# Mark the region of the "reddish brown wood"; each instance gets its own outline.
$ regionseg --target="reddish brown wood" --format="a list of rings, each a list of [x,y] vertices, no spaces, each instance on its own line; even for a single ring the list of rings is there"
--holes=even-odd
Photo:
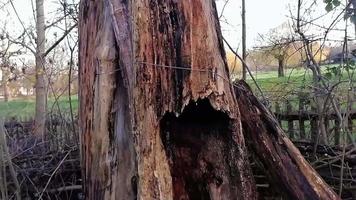
[[[233,89],[230,84],[228,72],[214,0],[167,0],[157,1],[143,0],[131,1],[113,0],[105,1],[81,0],[80,30],[80,118],[86,199],[188,199],[256,199],[257,195],[247,155],[238,108]]]
[[[303,157],[299,151],[288,138],[280,127],[275,119],[270,113],[257,99],[252,93],[250,89],[245,82],[241,81],[235,89],[237,99],[240,109],[244,134],[252,151],[256,154],[258,158],[263,164],[270,177],[271,182],[284,193],[287,199],[309,200],[320,199],[340,199],[330,187],[322,180],[318,174]]]
[[[319,177],[285,136],[267,110],[258,103],[251,93],[236,89],[238,102],[229,80],[228,72],[214,0],[165,0],[159,1],[141,0],[133,1],[111,0],[105,1],[81,0],[80,31],[80,126],[86,199],[213,199],[239,199],[248,200],[257,198],[256,190],[249,164],[241,123],[241,117],[248,140],[254,142],[252,146],[270,171],[273,178],[286,195],[295,199],[339,199]]]

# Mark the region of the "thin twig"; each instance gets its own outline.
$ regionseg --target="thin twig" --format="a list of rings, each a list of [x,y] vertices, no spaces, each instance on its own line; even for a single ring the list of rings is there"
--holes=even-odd
[[[56,173],[59,169],[62,164],[71,152],[73,150],[69,150],[62,160],[59,163],[55,169],[52,173],[46,184],[44,188],[40,194],[38,200],[41,200],[43,195],[51,181],[51,180]]]

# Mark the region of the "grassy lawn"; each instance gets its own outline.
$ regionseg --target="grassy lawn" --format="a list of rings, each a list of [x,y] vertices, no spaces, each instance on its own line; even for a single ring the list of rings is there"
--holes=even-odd
[[[254,76],[258,84],[266,96],[273,100],[283,98],[288,98],[288,96],[292,96],[302,91],[305,92],[309,92],[312,88],[312,75],[311,71],[301,68],[295,69],[287,69],[285,73],[285,77],[278,77],[277,71],[263,72],[257,72]],[[338,91],[342,96],[349,87],[349,81],[344,80],[349,80],[347,71],[342,71],[341,80],[346,82],[341,83]],[[338,77],[333,76],[325,82],[329,83],[331,85],[336,83],[340,81]],[[250,77],[247,81],[254,90],[257,96],[258,94],[256,86]],[[322,73],[326,74],[326,67],[322,67]],[[356,74],[352,78],[353,81],[356,81]],[[352,74],[352,71],[349,73]]]
[[[295,107],[297,104],[296,94],[302,91],[308,93],[312,88],[312,75],[310,71],[302,68],[296,68],[294,69],[287,69],[285,73],[285,77],[278,77],[276,71],[262,72],[254,73],[254,76],[266,97],[273,103],[275,101],[283,101],[288,98]],[[29,118],[34,116],[34,111],[35,103],[34,98],[28,98],[26,99],[18,99],[7,102],[0,102],[0,117],[6,117]],[[58,105],[53,98],[49,98],[48,103],[48,112],[58,112],[58,106],[62,113],[69,113],[70,108],[68,96],[63,96],[58,99]],[[349,82],[341,83],[338,92],[340,97],[345,96],[346,92],[349,87]],[[78,104],[78,95],[72,95],[72,103],[73,109],[77,114]],[[258,97],[261,94],[257,91],[256,87],[251,78],[250,77],[247,81],[255,92]],[[337,78],[334,75],[328,82],[332,84],[338,82]],[[342,74],[342,80],[349,80],[345,71]],[[326,73],[326,67],[323,67],[323,73]],[[356,74],[352,79],[356,82]]]
[[[7,118],[11,117],[22,118],[30,118],[34,116],[35,110],[35,102],[34,98],[27,98],[25,99],[18,99],[12,100],[8,102],[0,102],[0,117],[4,117]],[[54,98],[49,98],[48,103],[48,111],[58,112],[58,105],[62,113],[69,113],[70,107],[68,96],[63,96],[65,97],[60,97],[58,100],[58,104],[54,102],[56,102]],[[78,105],[78,96],[73,94],[72,99],[72,104],[74,112],[77,113]]]

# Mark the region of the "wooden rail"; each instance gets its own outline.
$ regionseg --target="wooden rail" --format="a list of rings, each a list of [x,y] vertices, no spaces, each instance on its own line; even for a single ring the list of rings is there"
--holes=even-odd
[[[302,111],[300,112],[296,111],[295,111],[287,113],[275,112],[274,113],[277,118],[282,121],[290,121],[290,120],[294,121],[301,120],[308,121],[312,119],[317,119],[319,116],[319,114],[315,112],[309,111]],[[352,110],[349,112],[341,112],[341,115],[344,116],[347,114],[349,115],[348,119],[356,119],[356,110]],[[326,114],[327,118],[330,120],[337,120],[338,118],[336,113],[328,113],[330,114]]]
[[[286,131],[291,139],[296,140],[310,141],[313,142],[318,141],[320,132],[320,120],[322,115],[324,125],[329,143],[335,145],[339,145],[341,140],[341,122],[339,118],[332,108],[321,114],[317,112],[314,104],[314,106],[310,104],[311,100],[307,100],[304,98],[299,98],[297,103],[295,103],[293,107],[291,101],[287,100],[283,102],[275,102],[273,112],[284,130]],[[346,121],[348,134],[348,143],[351,143],[351,140],[354,140],[353,134],[356,134],[356,127],[354,127],[356,119],[356,110],[352,103],[349,108],[347,112],[345,108],[341,109],[340,113],[344,120]],[[284,108],[283,112],[281,108]]]

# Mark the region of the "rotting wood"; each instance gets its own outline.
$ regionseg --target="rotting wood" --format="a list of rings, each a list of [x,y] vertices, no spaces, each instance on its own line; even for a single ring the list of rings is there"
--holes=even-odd
[[[273,116],[258,100],[253,94],[245,82],[239,81],[235,90],[237,101],[241,112],[243,131],[250,148],[257,156],[264,166],[272,183],[276,185],[285,196],[289,199],[308,200],[321,199],[325,200],[330,199],[341,199],[336,194],[322,179],[318,174],[303,157],[299,151],[287,137],[279,126],[277,121]]]
[[[93,199],[194,199],[257,199],[256,190],[247,156],[238,107],[229,79],[228,70],[214,0],[164,0],[159,2],[146,0],[130,1],[109,0],[105,1],[96,1],[82,0],[80,19],[80,122],[86,199]],[[198,116],[201,121],[187,122],[191,116]],[[210,119],[219,116],[219,123],[211,123]],[[201,112],[201,107],[211,109],[209,113]],[[216,145],[216,152],[211,149],[211,145]],[[181,141],[190,141],[186,147]],[[171,126],[179,126],[180,129],[171,129]],[[202,140],[194,134],[201,134]],[[189,185],[190,180],[197,185]]]

